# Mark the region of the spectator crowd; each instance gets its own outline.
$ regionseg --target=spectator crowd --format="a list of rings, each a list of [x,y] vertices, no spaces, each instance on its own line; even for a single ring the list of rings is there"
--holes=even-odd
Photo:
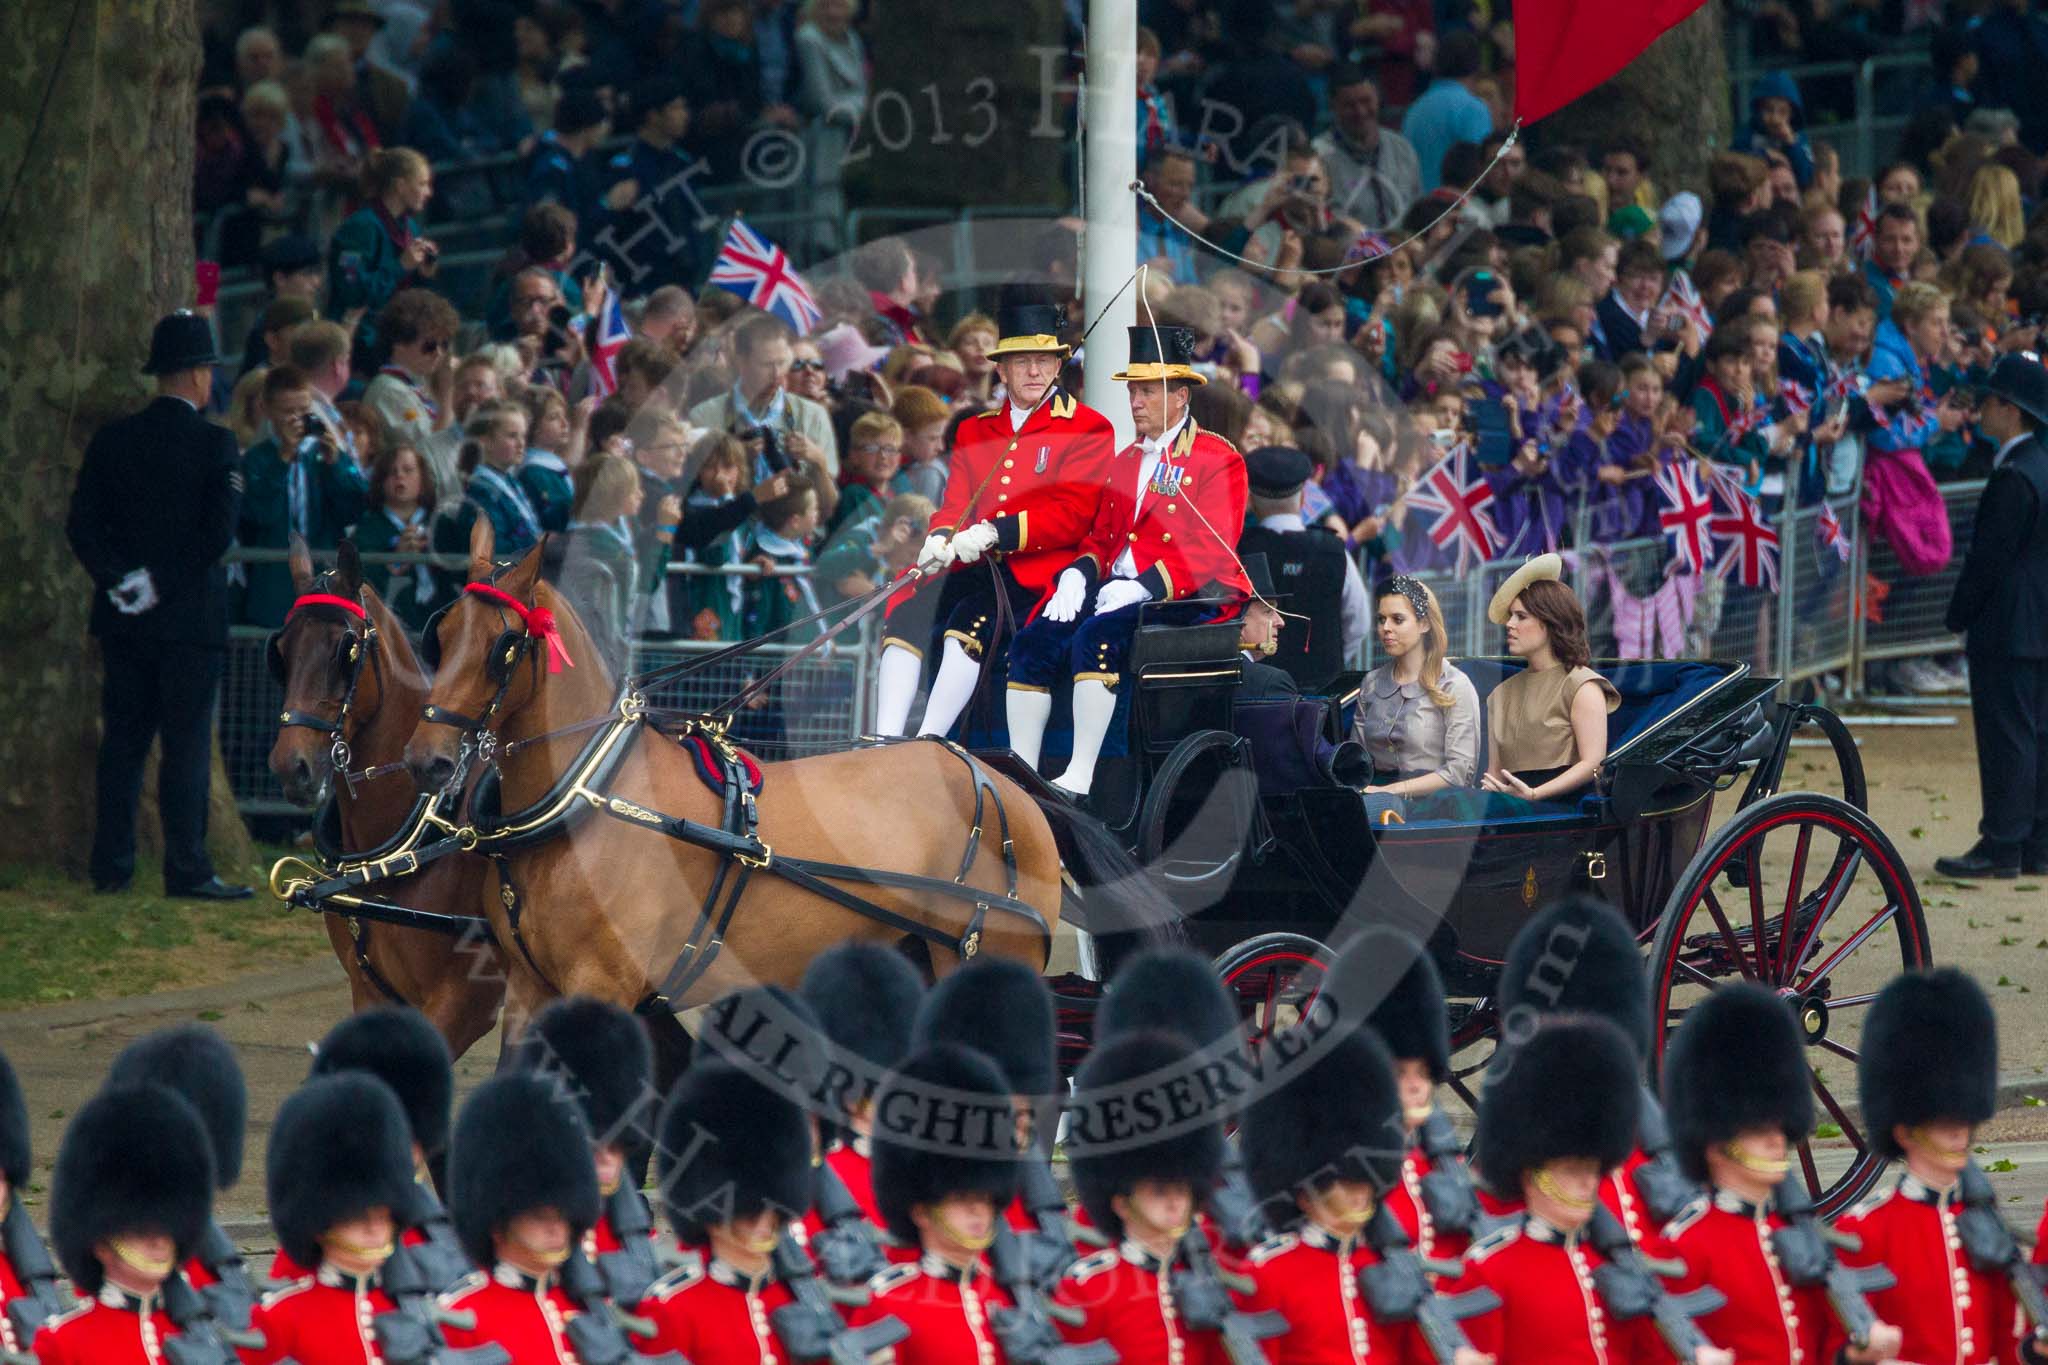
[[[1903,50],[1927,55],[1895,159],[1858,178],[1808,129],[1809,93],[1781,71],[1751,83],[1737,133],[1697,191],[1670,186],[1649,145],[1624,128],[1596,145],[1510,131],[1515,37],[1504,7],[1475,0],[1146,0],[1138,43],[1141,317],[1193,327],[1205,377],[1195,419],[1240,447],[1294,446],[1316,466],[1304,509],[1375,572],[1460,569],[1471,549],[1437,537],[1422,483],[1442,466],[1491,493],[1489,558],[1660,539],[1680,475],[1779,524],[1793,510],[1860,499],[1863,532],[1892,551],[1870,611],[1910,612],[1955,555],[1942,485],[1982,477],[1994,452],[1974,430],[1972,392],[2001,352],[2035,350],[2048,309],[2048,225],[2038,225],[2048,107],[2026,52],[2048,58],[2048,24],[2023,0],[1894,5],[1773,0],[1740,14],[1754,49],[1780,64]],[[1000,401],[985,297],[946,288],[946,262],[909,238],[846,241],[838,168],[867,102],[866,16],[849,0],[338,1],[205,5],[209,61],[200,110],[197,202],[223,264],[259,272],[268,296],[220,393],[245,454],[244,549],[329,548],[345,533],[367,551],[462,551],[481,520],[503,556],[556,531],[585,549],[613,625],[644,637],[731,641],[770,631],[879,584],[913,560],[942,496],[958,423]],[[817,224],[784,243],[809,274],[807,326],[706,280],[716,248],[690,194],[740,184],[746,141],[769,128],[803,140]],[[1719,573],[1672,536],[1670,553],[1609,566],[1610,630],[1672,600],[1678,627],[1622,641],[1647,654],[1704,648],[1719,622],[1760,619],[1770,582]],[[517,230],[475,307],[442,288],[439,226],[509,205]],[[1048,223],[1006,267],[1061,291],[1074,343],[1099,302],[1078,298],[1079,223]],[[493,154],[513,158],[506,204],[437,203],[436,173]],[[457,583],[430,566],[383,565],[376,583],[416,626]],[[292,600],[281,563],[239,567],[239,620],[275,626]],[[1931,692],[1961,685],[1958,666],[1925,659],[1890,666],[1894,686]],[[1831,114],[1840,93],[1821,80],[1810,93]],[[1840,569],[1806,591],[1846,593]]]

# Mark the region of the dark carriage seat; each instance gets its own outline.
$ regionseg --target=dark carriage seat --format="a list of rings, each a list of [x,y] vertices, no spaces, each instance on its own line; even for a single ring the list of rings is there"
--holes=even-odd
[[[1595,664],[1621,694],[1621,706],[1609,716],[1608,747],[1610,754],[1654,724],[1677,711],[1726,676],[1726,670],[1715,665],[1696,661],[1674,660]],[[1472,681],[1479,696],[1482,741],[1488,743],[1486,701],[1492,690],[1510,673],[1520,671],[1522,665],[1517,661],[1491,658],[1473,658],[1453,661]]]

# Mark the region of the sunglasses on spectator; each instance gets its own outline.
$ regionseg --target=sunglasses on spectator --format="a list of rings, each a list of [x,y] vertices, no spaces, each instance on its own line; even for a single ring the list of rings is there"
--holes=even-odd
[[[810,359],[796,359],[790,365],[787,372],[794,374],[813,371],[822,372],[825,368],[822,360]]]

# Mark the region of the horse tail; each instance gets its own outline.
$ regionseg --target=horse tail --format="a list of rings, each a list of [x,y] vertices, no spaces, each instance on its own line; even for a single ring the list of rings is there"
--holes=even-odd
[[[1162,892],[1148,873],[1100,820],[1053,795],[1030,792],[1053,832],[1068,879],[1062,895],[1062,916],[1093,937],[1106,980],[1117,961],[1144,946],[1187,943],[1183,912]]]

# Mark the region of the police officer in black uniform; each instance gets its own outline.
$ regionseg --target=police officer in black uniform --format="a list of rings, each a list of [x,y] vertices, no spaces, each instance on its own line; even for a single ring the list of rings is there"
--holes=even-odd
[[[1267,557],[1276,587],[1292,600],[1271,663],[1289,674],[1305,692],[1321,692],[1355,655],[1370,622],[1370,602],[1358,569],[1339,537],[1324,527],[1307,527],[1302,516],[1303,489],[1314,469],[1307,455],[1290,447],[1264,446],[1246,457],[1253,526],[1245,530],[1237,546],[1241,555],[1262,554]]]
[[[1992,474],[1979,500],[1973,538],[1945,618],[1948,629],[1965,635],[1982,796],[1980,839],[1968,853],[1936,861],[1942,875],[1966,878],[2048,875],[2048,442],[2048,370],[2029,355],[2002,356],[1982,389],[1979,428],[1997,447]]]
[[[143,411],[106,424],[88,444],[65,527],[71,546],[95,584],[90,630],[100,641],[104,667],[103,730],[97,765],[97,822],[89,870],[96,890],[121,890],[132,880],[136,813],[144,762],[153,738],[162,735],[159,793],[165,846],[164,876],[169,895],[236,900],[252,895],[250,887],[225,884],[215,874],[205,849],[215,703],[227,642],[226,582],[222,560],[236,525],[243,480],[233,433],[203,418],[219,356],[209,322],[195,313],[180,311],[157,323],[145,372],[155,377],[158,395]]]

